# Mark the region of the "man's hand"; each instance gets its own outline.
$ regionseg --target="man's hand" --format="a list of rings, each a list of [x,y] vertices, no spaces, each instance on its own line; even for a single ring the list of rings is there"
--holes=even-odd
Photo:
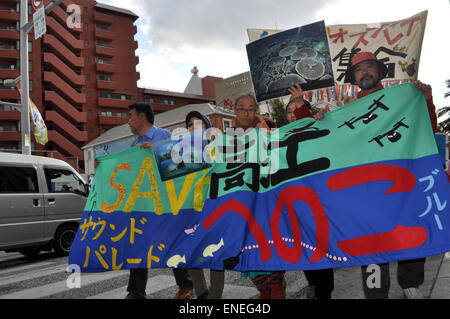
[[[144,142],[140,144],[140,148],[152,148],[152,142]]]
[[[288,90],[291,94],[293,103],[294,102],[295,107],[297,108],[301,107],[304,103],[303,96],[303,91],[300,85],[298,83],[293,86],[291,86]]]
[[[412,81],[412,82],[419,90],[423,92],[424,95],[427,100],[431,98],[432,96],[432,89],[430,85],[423,83],[419,81]]]
[[[325,113],[326,113],[330,111],[328,104],[325,108],[321,108],[318,113],[317,112],[314,116],[314,118],[317,120],[323,120],[325,115]]]

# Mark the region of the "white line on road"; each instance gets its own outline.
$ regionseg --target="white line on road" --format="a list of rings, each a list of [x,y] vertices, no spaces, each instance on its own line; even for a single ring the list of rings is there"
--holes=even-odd
[[[40,298],[51,295],[67,291],[70,289],[67,286],[67,280],[63,280],[55,283],[33,288],[27,289],[13,293],[0,296],[0,299],[33,299]],[[81,275],[81,287],[94,283],[96,283],[104,280],[108,280],[129,273],[123,270],[121,271],[114,271],[106,273],[96,274]]]

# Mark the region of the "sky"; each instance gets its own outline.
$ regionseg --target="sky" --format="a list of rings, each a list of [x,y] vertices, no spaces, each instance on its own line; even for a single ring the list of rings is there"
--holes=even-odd
[[[139,46],[136,52],[140,62],[137,67],[141,78],[138,83],[139,87],[155,88],[179,92],[183,92],[192,76],[191,70],[195,65],[199,70],[198,76],[203,77],[208,75],[227,78],[250,70],[245,47],[248,42],[247,28],[272,29],[285,30],[324,20],[326,25],[349,24],[361,24],[402,20],[428,9],[428,14],[419,68],[418,79],[432,86],[434,102],[437,108],[450,105],[450,97],[444,99],[444,95],[447,90],[445,80],[450,78],[450,0],[380,0],[376,1],[356,0],[234,0],[97,0],[99,2],[130,10],[140,17],[136,22],[139,31],[135,36]]]

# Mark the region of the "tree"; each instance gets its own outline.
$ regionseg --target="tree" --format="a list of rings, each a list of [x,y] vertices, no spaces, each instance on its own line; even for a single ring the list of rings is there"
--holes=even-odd
[[[276,122],[277,126],[277,127],[281,127],[289,123],[288,122],[286,115],[286,108],[285,104],[282,99],[278,98],[270,101],[269,100],[269,105],[272,111],[272,117],[275,122]]]

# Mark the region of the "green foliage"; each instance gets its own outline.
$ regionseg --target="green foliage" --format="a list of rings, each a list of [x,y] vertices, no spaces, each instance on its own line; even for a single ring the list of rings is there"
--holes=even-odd
[[[282,99],[278,98],[270,101],[269,102],[269,106],[271,110],[273,120],[277,123],[277,127],[281,127],[289,123],[288,122],[286,115],[286,106]]]

